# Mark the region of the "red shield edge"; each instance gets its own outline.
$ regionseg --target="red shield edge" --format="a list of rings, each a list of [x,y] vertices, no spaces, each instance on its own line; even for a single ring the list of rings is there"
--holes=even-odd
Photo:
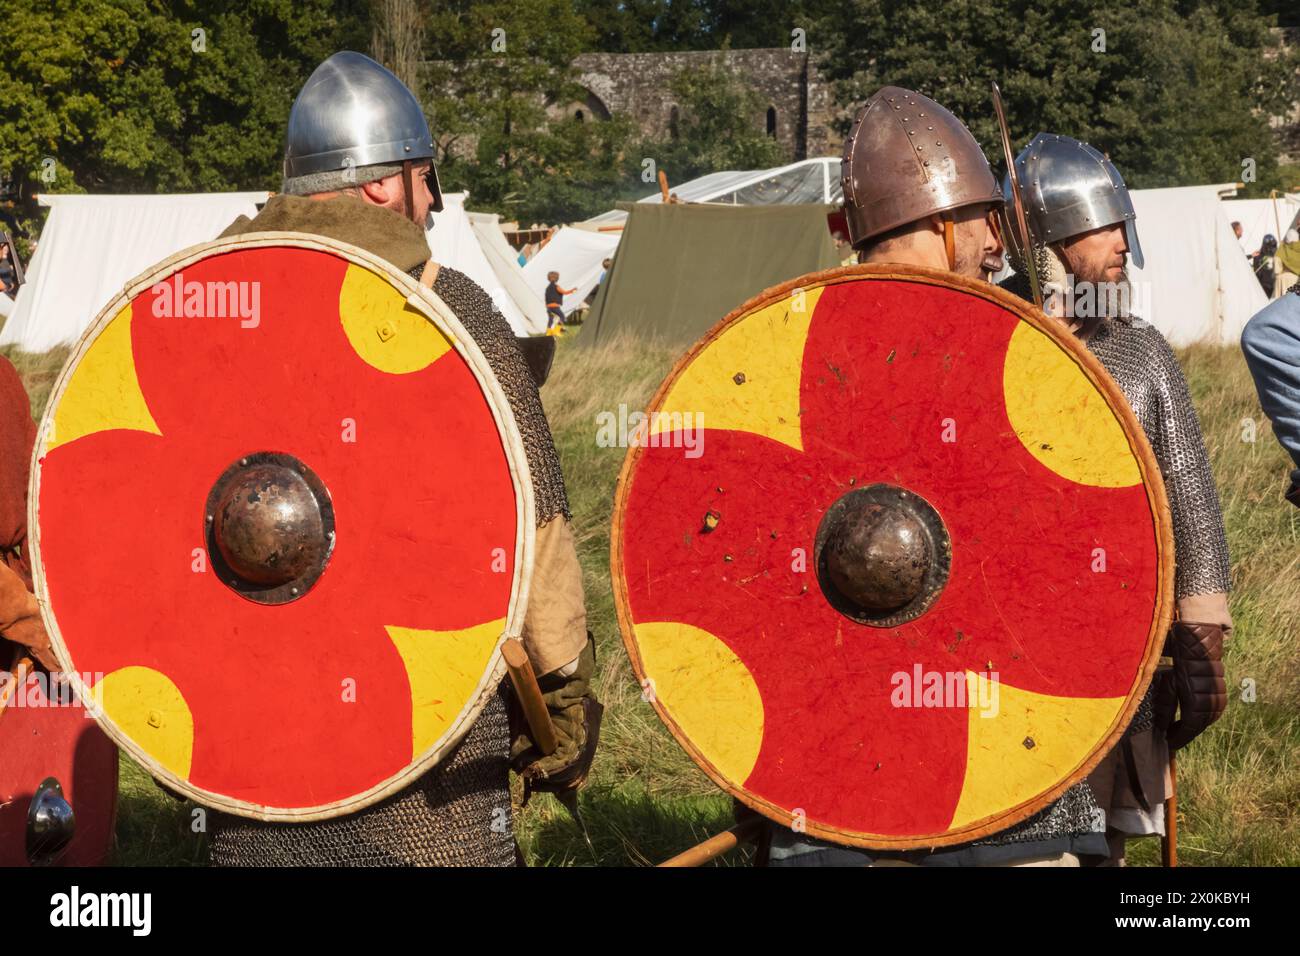
[[[721,788],[774,821],[833,842],[884,849],[949,846],[1004,830],[1048,805],[1089,772],[1122,736],[1151,679],[1172,613],[1173,535],[1158,466],[1127,401],[1096,359],[1058,323],[992,285],[928,269],[867,264],[806,275],[767,291],[728,315],[676,365],[648,407],[662,418],[631,439],[616,493],[611,546],[612,579],[623,640],[648,698],[682,747]],[[835,504],[859,489],[903,488],[934,506],[950,545],[948,577],[919,616],[893,626],[862,623],[833,607],[817,567],[820,526]],[[982,724],[979,679],[1001,699],[1002,712]],[[691,437],[689,415],[703,412],[702,434]],[[952,673],[965,676],[969,699],[954,691]],[[1100,471],[1067,473],[1093,458]]]
[[[534,507],[524,450],[506,398],[477,345],[442,301],[382,260],[344,242],[290,233],[263,233],[219,240],[180,253],[136,279],[89,327],[57,381],[39,431],[30,486],[29,521],[36,592],[59,660],[83,699],[104,701],[98,719],[105,732],[166,786],[209,807],[263,820],[306,821],[351,813],[409,785],[462,738],[505,673],[499,644],[521,628],[532,562]],[[264,452],[294,456],[315,472],[330,496],[338,535],[325,570],[303,595],[270,607],[250,600],[219,580],[205,531],[205,501],[218,477],[244,457]],[[246,299],[214,310],[205,291],[228,283]],[[184,314],[194,288],[199,315]]]

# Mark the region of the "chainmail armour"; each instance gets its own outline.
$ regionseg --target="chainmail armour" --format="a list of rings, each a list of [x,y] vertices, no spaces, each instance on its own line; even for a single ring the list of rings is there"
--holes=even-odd
[[[507,397],[524,445],[534,491],[537,526],[545,524],[558,515],[571,516],[558,456],[537,387],[509,324],[487,293],[464,273],[441,265],[432,289],[450,308],[482,351]],[[409,273],[418,280],[423,272],[423,263]]]
[[[509,726],[503,686],[492,696],[458,747],[406,790],[357,813],[321,822],[297,824],[266,824],[217,812],[211,813],[211,864],[222,866],[387,866],[420,865],[510,866],[516,862],[508,781]],[[571,517],[558,457],[537,388],[510,327],[487,293],[460,271],[441,266],[432,290],[447,304],[482,351],[506,395],[523,440],[536,502],[536,519],[539,526],[559,515]],[[409,273],[418,280],[423,272],[423,264]]]
[[[1183,374],[1172,350],[1157,328],[1136,316],[1124,315],[1102,320],[1086,343],[1120,388],[1140,424],[1159,465],[1169,501],[1175,548],[1175,598],[1230,591],[1229,553],[1218,495],[1199,423]],[[1148,730],[1154,721],[1153,688],[1148,688],[1127,731],[1129,736]],[[1002,283],[1002,287],[1030,301],[1030,290],[1021,270]],[[1040,264],[1051,253],[1041,246]]]
[[[215,866],[259,867],[292,866],[512,866],[515,860],[508,775],[509,724],[503,687],[490,697],[466,736],[452,752],[407,789],[357,813],[313,823],[264,823],[222,813],[212,812],[210,862]]]
[[[1217,494],[1203,438],[1186,383],[1171,348],[1157,329],[1138,317],[1126,316],[1101,320],[1086,344],[1115,380],[1138,419],[1158,461],[1168,494],[1175,542],[1175,591],[1178,598],[1197,593],[1227,592],[1230,588],[1227,543]],[[1086,779],[1067,790],[1060,799],[1020,824],[971,846],[992,846],[1044,840],[1097,831],[1097,822],[1105,818]],[[1147,690],[1125,735],[1132,735],[1149,729],[1153,719],[1152,687]],[[1002,283],[1002,288],[1033,301],[1022,269]],[[1048,275],[1048,263],[1039,256],[1039,275]]]

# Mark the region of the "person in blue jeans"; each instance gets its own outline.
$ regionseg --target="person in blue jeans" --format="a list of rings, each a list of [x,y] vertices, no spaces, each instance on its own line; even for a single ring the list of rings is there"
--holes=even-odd
[[[1297,466],[1290,474],[1290,484],[1284,496],[1292,503],[1300,507],[1300,283],[1296,285],[1255,315],[1247,324],[1241,336],[1241,346],[1256,387],[1261,406],[1273,425],[1274,434]]]

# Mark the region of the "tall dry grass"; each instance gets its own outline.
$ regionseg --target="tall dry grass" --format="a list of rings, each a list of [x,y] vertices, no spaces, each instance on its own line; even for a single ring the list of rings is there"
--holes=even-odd
[[[1293,630],[1300,617],[1300,513],[1280,497],[1289,465],[1259,408],[1250,379],[1237,349],[1198,347],[1179,352],[1205,433],[1225,514],[1233,563],[1235,634],[1227,653],[1229,684],[1236,693],[1224,718],[1180,756],[1181,855],[1187,865],[1300,865],[1300,659]],[[618,634],[609,579],[609,532],[613,493],[625,450],[597,446],[597,413],[643,408],[681,350],[659,343],[625,340],[585,349],[563,339],[551,379],[542,393],[564,467],[585,579],[589,623],[598,643],[597,691],[607,707],[601,748],[580,806],[596,850],[594,859],[575,825],[551,797],[537,797],[516,815],[516,831],[529,862],[539,865],[641,865],[657,862],[731,824],[731,805],[681,751],[643,700]],[[204,860],[202,837],[191,832],[191,806],[165,797],[139,768],[124,759],[116,861],[126,864],[188,864]],[[37,418],[67,350],[41,356],[11,355],[28,386]],[[1131,843],[1133,862],[1156,863],[1155,840]],[[722,863],[743,863],[748,855],[741,850]],[[1254,702],[1246,702],[1244,687],[1254,686]]]
[[[1234,634],[1225,655],[1231,704],[1221,721],[1179,756],[1179,795],[1185,817],[1180,842],[1183,861],[1192,865],[1299,865],[1300,861],[1300,658],[1295,632],[1300,616],[1300,512],[1281,498],[1291,466],[1262,412],[1245,363],[1237,349],[1197,346],[1179,352],[1203,430],[1223,508],[1232,559]],[[1148,840],[1141,857],[1154,863],[1154,851]]]
[[[1202,424],[1222,500],[1233,561],[1235,635],[1227,654],[1229,684],[1236,692],[1227,715],[1180,757],[1181,851],[1184,865],[1297,865],[1300,861],[1300,659],[1292,633],[1300,617],[1300,513],[1280,497],[1289,465],[1260,409],[1244,361],[1236,348],[1196,347],[1179,352]],[[586,579],[589,620],[601,653],[600,691],[609,708],[601,750],[584,806],[603,863],[656,861],[729,824],[730,804],[681,752],[641,697],[618,635],[609,582],[609,528],[613,494],[624,451],[596,447],[596,413],[643,407],[681,350],[658,344],[624,340],[592,349],[564,346],[543,396],[565,467]],[[538,863],[590,862],[590,856],[560,810],[548,801],[521,814],[521,840]],[[1146,839],[1130,844],[1133,863],[1158,863],[1158,842]],[[1243,701],[1245,681],[1254,681],[1255,702]]]

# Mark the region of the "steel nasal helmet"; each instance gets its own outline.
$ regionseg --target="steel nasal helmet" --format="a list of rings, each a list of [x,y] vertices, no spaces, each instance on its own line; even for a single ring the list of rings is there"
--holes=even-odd
[[[1015,164],[1028,224],[1035,243],[1047,245],[1103,227],[1122,222],[1132,262],[1139,270],[1145,263],[1136,228],[1136,215],[1128,188],[1113,163],[1090,145],[1061,134],[1039,133],[1017,157]],[[1004,176],[1003,189],[1010,203],[1010,180]]]
[[[363,54],[345,50],[329,57],[315,69],[299,93],[290,111],[284,160],[284,178],[380,164],[394,164],[434,159],[433,138],[418,99],[393,73]],[[435,212],[444,209],[435,166],[431,180]]]

